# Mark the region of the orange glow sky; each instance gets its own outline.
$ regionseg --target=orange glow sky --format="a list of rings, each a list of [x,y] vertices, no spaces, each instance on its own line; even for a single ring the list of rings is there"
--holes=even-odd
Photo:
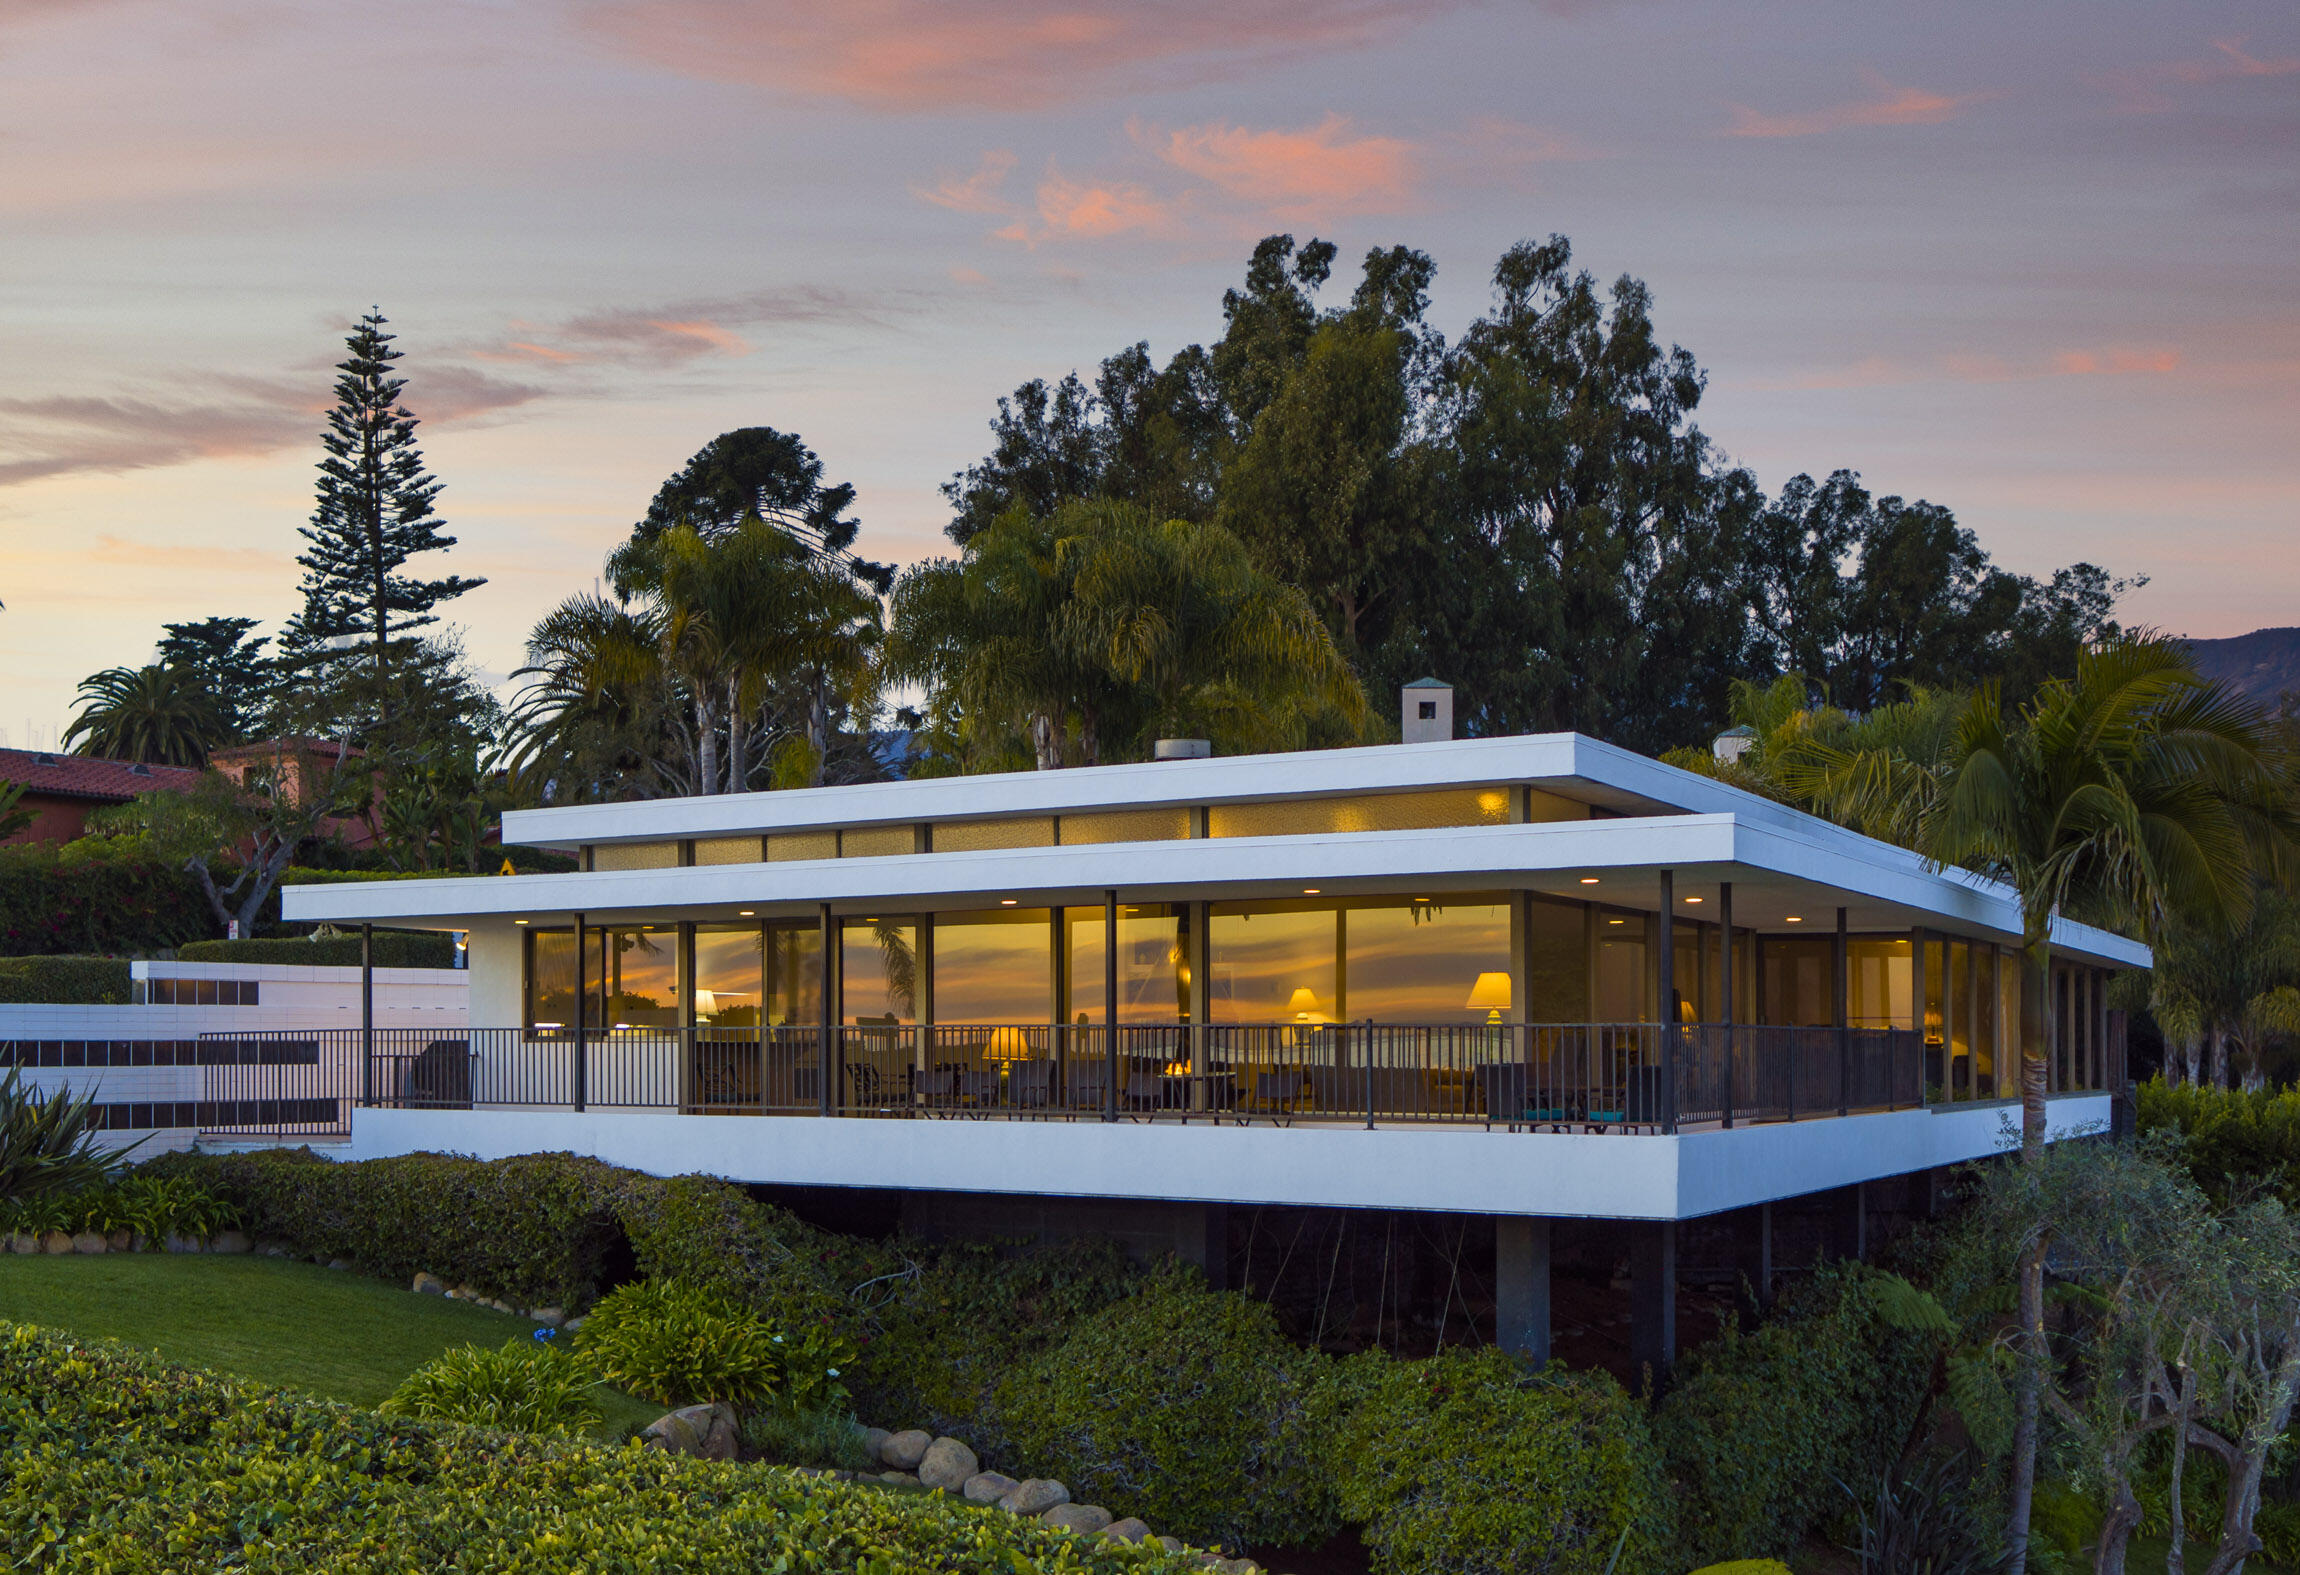
[[[402,0],[386,8],[288,6],[268,0],[0,0],[0,739],[51,743],[85,673],[147,659],[163,619],[291,613],[319,419],[344,324],[372,301],[392,317],[462,572],[492,581],[452,608],[483,671],[506,675],[534,618],[591,577],[662,479],[716,431],[760,422],[800,432],[859,493],[866,552],[905,561],[940,545],[940,481],[982,452],[995,395],[1147,337],[1158,355],[1219,332],[1219,296],[1265,231],[1429,249],[1441,267],[1432,318],[1451,336],[1484,304],[1486,271],[1509,242],[1562,230],[1590,268],[1646,278],[1664,331],[1710,369],[1701,426],[1772,488],[1798,470],[1860,469],[1874,488],[1948,503],[2004,564],[2035,573],[2081,557],[2151,578],[2127,616],[2196,636],[2300,622],[2300,15],[2288,4],[1690,4],[1672,0],[841,0]]]

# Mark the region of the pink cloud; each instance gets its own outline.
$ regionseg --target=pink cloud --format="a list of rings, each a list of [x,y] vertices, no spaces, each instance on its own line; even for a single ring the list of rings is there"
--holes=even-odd
[[[1005,213],[1012,209],[1000,193],[1006,178],[1016,163],[1015,154],[1006,150],[993,150],[984,153],[975,171],[964,177],[948,176],[929,186],[911,186],[912,193],[928,202],[954,211],[976,213]]]
[[[2153,63],[2095,77],[2090,80],[2121,98],[2126,109],[2138,113],[2160,113],[2173,109],[2175,101],[2166,86],[2217,86],[2248,80],[2280,77],[2300,73],[2300,56],[2259,57],[2248,52],[2243,36],[2211,40],[2214,54],[2203,59]]]
[[[1124,182],[1082,182],[1070,179],[1051,166],[1036,190],[1037,213],[1045,228],[1036,236],[1014,236],[1011,227],[1002,236],[1035,240],[1049,235],[1096,239],[1129,232],[1160,232],[1170,226],[1172,207],[1135,185]]]
[[[2213,39],[2213,46],[2221,58],[2199,62],[2178,62],[2169,68],[2170,74],[2178,81],[2201,84],[2258,77],[2276,77],[2300,73],[2300,55],[2263,59],[2246,53],[2244,37]]]
[[[1230,0],[845,0],[831,6],[801,0],[605,0],[588,8],[589,24],[624,50],[685,74],[840,98],[883,110],[1036,107],[1140,87],[1169,87],[1236,77],[1274,62],[1363,47],[1416,19],[1462,8],[1471,0],[1259,0],[1243,7]]]
[[[610,308],[582,314],[550,327],[516,321],[505,338],[468,349],[470,359],[557,368],[584,365],[669,367],[712,356],[744,356],[753,349],[740,330],[751,325],[814,322],[876,322],[884,314],[881,301],[867,306],[831,289],[805,287],[678,303],[658,308]]]
[[[1419,164],[1414,144],[1388,136],[1351,134],[1351,121],[1331,112],[1315,126],[1296,130],[1255,130],[1219,122],[1175,130],[1162,136],[1136,128],[1137,139],[1153,147],[1163,162],[1207,182],[1227,196],[1290,221],[1316,221],[1343,214],[1393,212],[1409,205]]]
[[[1987,95],[1947,95],[1912,87],[1896,87],[1872,69],[1861,72],[1872,93],[1868,98],[1803,112],[1766,113],[1744,105],[1732,104],[1733,122],[1723,134],[1736,137],[1783,138],[1806,136],[1859,127],[1928,125],[1944,122]]]

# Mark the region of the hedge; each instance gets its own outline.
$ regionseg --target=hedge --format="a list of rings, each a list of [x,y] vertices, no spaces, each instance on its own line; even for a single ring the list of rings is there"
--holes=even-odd
[[[2199,1085],[2168,1085],[2160,1076],[2138,1088],[2137,1125],[2142,1132],[2175,1133],[2181,1138],[2175,1157],[2215,1202],[2224,1206],[2231,1197],[2265,1185],[2289,1207],[2300,1207],[2300,1087],[2246,1092]]]
[[[1365,1526],[1364,1541],[1385,1575],[1664,1575],[1677,1569],[1670,1488],[1642,1406],[1602,1371],[1532,1370],[1504,1352],[1455,1347],[1421,1362],[1400,1362],[1374,1352],[1337,1364],[1319,1401],[1320,1427],[1335,1439],[1332,1467],[1343,1513]]]
[[[917,1570],[962,1575],[1097,1575],[1196,1568],[1156,1547],[1077,1538],[998,1510],[802,1477],[773,1466],[708,1462],[630,1446],[620,1449],[380,1415],[171,1365],[139,1352],[0,1322],[0,1544],[20,1569],[149,1572],[224,1568],[309,1572],[531,1572],[578,1568],[596,1575],[754,1568],[888,1575]]]
[[[1681,1358],[1676,1381],[1655,1415],[1655,1433],[1681,1493],[1680,1512],[1687,1554],[1696,1563],[1781,1556],[1793,1550],[1809,1529],[1851,1505],[1841,1484],[1873,1484],[1895,1457],[1929,1389],[1934,1348],[1920,1336],[1894,1329],[1878,1316],[1867,1269],[1841,1262],[1823,1269],[1753,1334],[1732,1328]]]
[[[84,1004],[89,1005],[124,1004],[131,1000],[132,986],[130,964],[123,958],[37,955],[18,957],[0,957],[0,1003]]]
[[[237,940],[207,940],[190,943],[177,949],[177,958],[182,961],[346,967],[360,965],[362,940],[355,934],[320,937],[265,937]],[[393,931],[377,931],[373,937],[375,967],[450,969],[454,968],[454,937],[444,932]]]
[[[169,948],[214,934],[217,926],[205,898],[189,873],[148,858],[112,859],[65,852],[50,843],[0,846],[0,955],[127,954]]]
[[[1206,1291],[1191,1271],[1172,1270],[1152,1278],[1139,1293],[1083,1320],[1069,1338],[1011,1376],[998,1398],[1015,1449],[1033,1474],[1063,1479],[1077,1499],[1116,1506],[1186,1539],[1226,1545],[1320,1543],[1338,1528],[1336,1508],[1313,1453],[1308,1407],[1322,1358],[1287,1341],[1266,1304],[1239,1295]]]

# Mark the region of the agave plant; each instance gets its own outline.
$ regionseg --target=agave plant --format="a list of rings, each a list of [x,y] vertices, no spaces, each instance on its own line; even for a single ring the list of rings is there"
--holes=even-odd
[[[94,1111],[95,1089],[77,1096],[63,1089],[45,1097],[23,1085],[21,1068],[11,1067],[0,1080],[0,1198],[27,1199],[49,1194],[78,1192],[107,1184],[133,1146],[109,1150],[100,1144]]]

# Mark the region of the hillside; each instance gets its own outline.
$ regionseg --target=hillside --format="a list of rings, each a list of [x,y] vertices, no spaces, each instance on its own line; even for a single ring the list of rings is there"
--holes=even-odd
[[[2245,635],[2219,639],[2192,639],[2188,642],[2200,671],[2207,677],[2224,680],[2271,707],[2287,692],[2300,693],[2300,627],[2261,628]]]

